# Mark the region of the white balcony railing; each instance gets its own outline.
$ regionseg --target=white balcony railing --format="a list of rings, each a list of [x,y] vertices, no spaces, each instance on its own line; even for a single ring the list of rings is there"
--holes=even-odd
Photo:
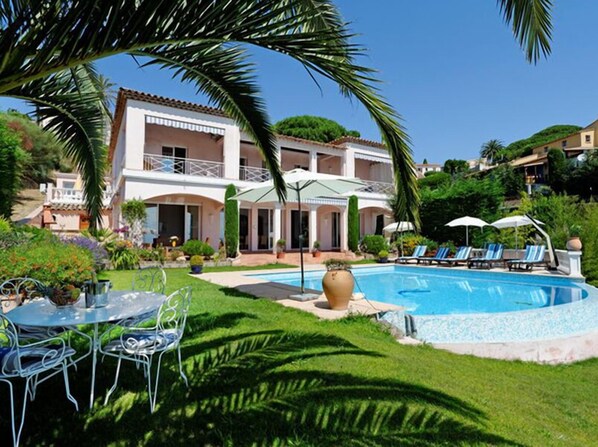
[[[239,179],[242,180],[252,182],[264,182],[270,180],[271,178],[270,172],[266,169],[257,167],[241,166],[239,174]]]
[[[79,189],[65,188],[51,188],[48,190],[49,202],[53,204],[72,205],[83,205],[85,200],[84,191]],[[103,196],[103,202],[105,206],[109,205],[111,198],[111,190],[105,190]]]
[[[367,185],[363,187],[358,190],[358,191],[362,192],[382,194],[391,195],[394,191],[394,185],[391,183],[373,181],[363,180],[361,181]]]
[[[217,178],[223,178],[224,168],[224,163],[211,161],[155,155],[146,154],[144,157],[144,170],[148,171],[168,173]]]

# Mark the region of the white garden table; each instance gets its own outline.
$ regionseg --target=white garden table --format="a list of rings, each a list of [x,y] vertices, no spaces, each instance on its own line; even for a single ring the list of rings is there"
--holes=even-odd
[[[46,299],[42,298],[34,300],[11,311],[8,316],[15,325],[23,325],[41,327],[67,327],[88,339],[90,343],[90,351],[78,358],[77,362],[92,354],[92,370],[90,400],[90,408],[93,408],[97,357],[97,353],[101,348],[98,327],[100,323],[114,323],[125,319],[139,316],[157,310],[166,299],[165,295],[156,293],[135,291],[109,291],[107,306],[98,308],[86,308],[84,295],[76,305],[58,308]],[[77,325],[93,324],[93,333],[92,337],[78,330]]]

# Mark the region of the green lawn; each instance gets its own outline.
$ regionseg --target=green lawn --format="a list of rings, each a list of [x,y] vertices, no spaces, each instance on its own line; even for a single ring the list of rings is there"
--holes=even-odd
[[[202,271],[206,273],[219,272],[237,271],[258,270],[281,269],[289,268],[293,268],[298,267],[295,265],[280,263],[274,263],[270,264],[249,267],[245,266],[230,266],[204,267]]]
[[[497,361],[455,355],[423,346],[404,346],[395,342],[389,334],[365,318],[353,318],[332,322],[320,321],[311,315],[264,300],[255,299],[188,276],[184,270],[168,270],[169,291],[193,283],[193,302],[182,352],[191,387],[187,390],[177,373],[175,357],[168,355],[162,372],[157,411],[151,416],[142,372],[127,364],[121,375],[121,385],[106,408],[100,404],[113,378],[115,362],[109,358],[99,365],[96,410],[76,413],[66,400],[59,378],[39,386],[36,400],[29,407],[22,445],[198,445],[323,446],[406,445],[410,446],[461,445],[595,446],[598,438],[598,360],[556,367]],[[74,394],[84,408],[89,389],[89,366],[85,364],[70,373]],[[110,272],[115,288],[129,288],[132,272]],[[1,407],[0,432],[8,444],[7,404]]]

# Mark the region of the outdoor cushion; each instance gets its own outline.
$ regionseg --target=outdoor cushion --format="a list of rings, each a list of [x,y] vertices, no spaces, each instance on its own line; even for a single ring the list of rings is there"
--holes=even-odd
[[[8,352],[4,351],[0,360],[1,370],[4,374],[14,374],[19,372],[19,364],[18,360],[20,359],[21,370],[34,370],[43,366],[44,369],[51,367],[59,363],[66,357],[72,356],[76,351],[69,347],[64,347],[60,345],[49,345],[44,347],[25,347],[19,348],[19,351],[13,348],[8,348]]]
[[[180,339],[182,334],[178,331],[172,330],[163,330],[157,332],[153,331],[134,333],[127,333],[122,335],[121,338],[112,341],[106,345],[105,350],[113,352],[120,351],[133,351],[141,353],[151,350],[163,350],[176,345]]]

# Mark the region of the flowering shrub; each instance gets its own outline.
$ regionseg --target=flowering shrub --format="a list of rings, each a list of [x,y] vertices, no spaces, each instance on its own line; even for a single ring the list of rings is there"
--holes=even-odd
[[[114,269],[119,270],[128,270],[138,268],[140,260],[138,252],[132,245],[131,241],[117,241],[114,246],[114,247],[110,253],[110,261]]]
[[[91,253],[94,263],[96,270],[101,270],[105,268],[108,261],[108,254],[105,248],[100,245],[100,243],[93,239],[88,238],[84,236],[76,236],[72,237],[65,237],[61,238],[62,242],[68,244],[72,244],[87,250]]]
[[[5,251],[0,252],[0,279],[5,280],[18,277],[30,277],[36,279],[49,286],[59,288],[69,286],[80,287],[84,281],[92,279],[94,268],[94,262],[90,251],[74,244],[66,244],[59,242],[51,243],[19,246]]]

